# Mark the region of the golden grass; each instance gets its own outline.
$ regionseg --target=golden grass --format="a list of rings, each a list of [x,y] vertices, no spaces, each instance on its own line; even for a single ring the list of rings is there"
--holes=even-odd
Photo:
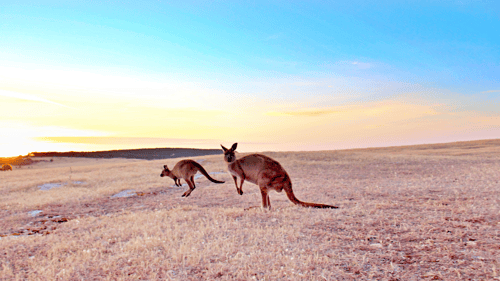
[[[214,184],[202,177],[195,180],[198,188],[187,198],[180,198],[187,187],[173,187],[173,180],[159,177],[163,164],[173,166],[179,159],[146,161],[117,159],[107,161],[91,159],[54,159],[53,163],[39,163],[31,168],[15,169],[10,173],[0,173],[0,280],[7,280],[252,280],[468,280],[500,280],[500,140],[442,145],[318,152],[276,152],[264,153],[279,161],[290,174],[296,196],[304,201],[338,205],[341,209],[329,210],[300,208],[291,204],[285,194],[271,193],[272,211],[264,211],[259,208],[245,211],[248,206],[261,206],[261,197],[257,186],[245,182],[243,196],[239,196],[229,174],[213,174],[213,178],[225,180],[226,184]],[[210,173],[226,170],[222,156],[193,157]],[[37,190],[40,184],[80,181],[84,184],[71,184],[45,191]],[[126,189],[135,190],[139,195],[126,198],[111,198],[113,194]],[[33,216],[27,213],[34,210],[43,211]]]

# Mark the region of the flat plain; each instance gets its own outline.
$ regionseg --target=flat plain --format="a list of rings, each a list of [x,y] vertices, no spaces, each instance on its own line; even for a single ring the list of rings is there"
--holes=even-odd
[[[70,158],[55,157],[10,171],[0,172],[0,280],[500,280],[500,140],[479,141],[397,147],[313,152],[263,152],[281,163],[291,177],[295,194],[302,201],[337,205],[339,209],[311,209],[293,205],[283,193],[270,193],[272,211],[261,210],[261,196],[257,186],[246,182],[243,187],[244,195],[238,195],[232,179],[227,173],[222,155],[199,156],[191,158],[201,163],[214,179],[225,180],[224,184],[212,183],[202,176],[196,179],[197,188],[186,198],[180,197],[188,186],[176,187],[172,179],[159,177],[164,164],[170,167],[183,158],[156,160]]]

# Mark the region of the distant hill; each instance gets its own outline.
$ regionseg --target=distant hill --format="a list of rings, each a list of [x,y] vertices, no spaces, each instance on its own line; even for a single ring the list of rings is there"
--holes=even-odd
[[[34,152],[30,154],[35,157],[77,157],[100,158],[118,158],[141,159],[153,160],[154,159],[162,159],[184,157],[193,157],[197,156],[223,154],[221,149],[201,149],[179,148],[152,148],[150,149],[142,149],[120,150],[103,151],[83,152]]]
[[[20,156],[16,157],[5,157],[1,158],[0,156],[0,166],[3,164],[7,164],[19,166],[28,165],[30,165],[36,162],[31,159],[31,157],[27,156]]]

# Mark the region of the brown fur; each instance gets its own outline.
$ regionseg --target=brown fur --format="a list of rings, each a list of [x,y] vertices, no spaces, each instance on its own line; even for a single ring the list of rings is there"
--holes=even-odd
[[[262,199],[262,207],[270,209],[271,207],[268,194],[269,190],[274,190],[278,192],[284,190],[289,200],[295,204],[306,207],[323,208],[339,208],[335,206],[313,203],[303,202],[297,199],[294,194],[292,188],[291,179],[287,173],[278,162],[262,154],[251,154],[236,160],[235,151],[237,144],[236,142],[229,150],[221,145],[224,152],[224,159],[228,164],[228,169],[234,180],[238,194],[243,195],[242,186],[245,180],[258,185],[261,191]],[[237,178],[240,178],[240,186],[238,187]]]
[[[160,176],[162,177],[167,176],[173,179],[176,185],[177,186],[181,186],[180,179],[184,179],[188,185],[190,189],[183,194],[182,197],[188,197],[192,191],[196,188],[194,180],[194,176],[199,170],[206,178],[215,183],[224,183],[224,181],[219,181],[212,178],[200,164],[192,160],[188,159],[186,160],[182,160],[177,163],[172,170],[168,169],[167,165],[164,165],[164,169]]]
[[[12,170],[10,171],[14,170],[13,169],[11,165],[9,164],[3,164],[1,168],[0,169],[2,171]]]

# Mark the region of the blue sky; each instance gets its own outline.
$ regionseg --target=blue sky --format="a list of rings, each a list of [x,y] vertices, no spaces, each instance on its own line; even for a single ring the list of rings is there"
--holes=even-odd
[[[265,112],[291,111],[306,112],[339,112],[338,106],[348,107],[402,100],[403,104],[445,105],[449,112],[469,112],[470,116],[497,116],[500,91],[500,7],[496,1],[351,1],[347,4],[336,1],[272,1],[185,1],[181,3],[160,1],[71,1],[8,1],[0,4],[0,63],[4,77],[0,86],[0,103],[13,104],[17,94],[17,100],[53,106],[57,104],[77,108],[83,93],[112,106],[114,98],[134,105],[140,99],[141,103],[148,99],[165,103],[167,116],[169,110],[218,110],[223,112],[227,107],[277,105]],[[132,128],[117,131],[61,124],[51,119],[41,123],[34,116],[15,115],[2,119],[4,126],[58,127],[72,130],[87,130],[83,135],[137,137]],[[371,143],[357,140],[358,146],[416,143],[440,140],[401,138]],[[497,131],[484,135],[457,134],[456,140],[498,136]],[[173,138],[172,134],[154,134],[152,130],[143,133],[145,137]],[[203,134],[183,133],[178,138],[207,139]],[[310,148],[346,147],[323,141]],[[84,115],[61,113],[66,119],[83,120]],[[145,108],[134,114],[145,120],[156,117],[144,115]],[[222,129],[229,131],[220,140],[230,140],[229,126]],[[496,119],[488,124],[489,130],[497,128]],[[298,145],[285,148],[296,149],[304,146],[305,140]],[[274,139],[272,143],[279,149],[280,139]],[[191,100],[193,104],[179,99],[179,95]],[[243,120],[234,127],[248,126]],[[248,134],[249,142],[260,143]],[[108,125],[112,128],[117,120],[110,120]],[[316,125],[317,119],[304,122]],[[179,103],[178,109],[172,107],[173,102]],[[229,121],[234,113],[226,112]],[[55,77],[66,73],[68,77]],[[140,81],[132,85],[130,81]]]

